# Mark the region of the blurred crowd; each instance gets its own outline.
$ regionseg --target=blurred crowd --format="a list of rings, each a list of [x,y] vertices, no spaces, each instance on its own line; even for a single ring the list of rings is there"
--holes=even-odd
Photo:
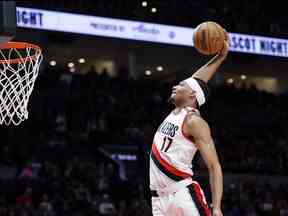
[[[224,168],[232,171],[235,170],[243,172],[260,173],[266,173],[287,175],[288,161],[287,155],[288,149],[286,144],[288,139],[286,125],[288,118],[287,111],[287,94],[275,95],[262,91],[257,90],[255,86],[248,87],[244,85],[240,89],[233,86],[225,85],[213,90],[212,99],[208,105],[207,112],[207,119],[211,122],[215,135],[215,141],[219,146],[220,154],[224,164]]]
[[[248,176],[242,177],[240,181],[236,181],[229,184],[225,184],[224,191],[223,203],[222,207],[224,215],[231,216],[239,215],[252,216],[264,215],[275,216],[284,216],[288,215],[288,205],[287,194],[288,190],[286,182],[287,182],[287,179],[280,182],[271,181],[267,180],[264,176],[255,177],[255,176]]]
[[[98,73],[92,68],[85,74],[69,73],[60,68],[51,70],[47,68],[39,74],[29,105],[29,118],[18,127],[1,127],[0,132],[2,141],[0,163],[0,215],[72,215],[89,215],[140,216],[151,215],[148,186],[148,166],[149,152],[154,133],[160,123],[173,107],[167,101],[174,83],[154,81],[149,79],[135,80],[127,78],[125,68],[120,68],[118,77],[110,78],[106,69]],[[255,86],[247,86],[237,87],[223,83],[212,87],[211,98],[201,111],[204,118],[210,123],[216,145],[225,174],[246,175],[239,181],[226,182],[223,203],[224,215],[282,215],[288,215],[288,190],[285,177],[288,169],[287,124],[287,94],[276,95],[258,90]],[[138,147],[138,169],[133,170],[134,174],[132,179],[121,178],[118,165],[115,161],[99,151],[98,149],[109,145],[129,145]],[[200,173],[197,177],[209,196],[209,186],[203,162],[198,156],[194,166],[195,173]],[[271,178],[256,178],[255,175],[275,176]]]
[[[219,1],[199,0],[184,0],[180,1],[172,0],[156,0],[146,1],[148,6],[144,7],[142,5],[143,0],[132,1],[128,0],[103,0],[85,1],[77,0],[70,4],[68,0],[55,1],[51,0],[35,1],[17,1],[17,5],[21,6],[45,8],[45,9],[75,12],[92,15],[118,18],[160,23],[165,24],[193,27],[204,21],[210,20],[218,22],[230,31],[244,33],[257,34],[286,37],[287,35],[288,26],[286,20],[286,12],[284,2],[279,2],[275,3],[269,2],[264,2],[259,0],[247,1],[233,1],[223,0]],[[157,9],[157,13],[150,13],[153,6]]]
[[[112,215],[117,216],[150,215],[150,208],[147,201],[141,194],[141,188],[131,182],[121,181],[113,163],[96,162],[92,160],[75,157],[69,160],[64,160],[52,161],[50,160],[42,161],[34,159],[21,166],[17,166],[16,162],[11,160],[0,163],[0,216],[52,216],[56,215],[63,216],[83,216]]]

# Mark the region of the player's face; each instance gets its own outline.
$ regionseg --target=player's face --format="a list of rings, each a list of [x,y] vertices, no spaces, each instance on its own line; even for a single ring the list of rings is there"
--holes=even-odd
[[[177,106],[178,106],[185,103],[190,99],[195,99],[195,91],[194,91],[184,82],[180,82],[180,83],[172,88],[172,93],[170,97],[170,100]]]

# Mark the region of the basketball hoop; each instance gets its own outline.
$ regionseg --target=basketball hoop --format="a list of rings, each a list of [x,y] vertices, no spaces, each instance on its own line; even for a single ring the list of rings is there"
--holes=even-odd
[[[11,124],[18,125],[24,120],[28,119],[28,112],[27,108],[30,96],[32,92],[36,78],[37,78],[40,64],[43,58],[41,48],[36,45],[24,42],[8,42],[4,44],[0,44],[0,124],[10,125]]]

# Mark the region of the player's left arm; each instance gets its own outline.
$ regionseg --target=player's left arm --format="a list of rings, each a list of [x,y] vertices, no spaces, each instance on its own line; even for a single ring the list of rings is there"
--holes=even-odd
[[[223,177],[222,170],[215,147],[211,134],[210,128],[206,121],[199,116],[193,115],[188,118],[187,123],[187,128],[188,132],[194,139],[195,144],[197,147],[208,169],[209,173],[209,178],[210,186],[212,194],[212,203],[214,212],[220,212],[220,214],[213,214],[216,215],[221,215],[221,204],[223,189]]]
[[[192,76],[193,77],[200,79],[207,83],[213,76],[217,71],[217,70],[227,57],[229,49],[228,36],[227,31],[226,34],[226,38],[224,42],[224,45],[221,51],[216,55],[209,61],[194,73]]]

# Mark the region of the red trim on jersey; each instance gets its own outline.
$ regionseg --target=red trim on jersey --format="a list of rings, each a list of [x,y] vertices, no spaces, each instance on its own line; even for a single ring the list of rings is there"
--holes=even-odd
[[[208,205],[205,201],[205,198],[202,191],[201,193],[201,189],[202,190],[199,184],[197,183],[192,183],[192,185],[196,195],[196,198],[198,202],[201,206],[202,210],[203,209],[205,213],[205,215],[210,216],[211,214],[211,212]]]
[[[188,134],[184,132],[184,124],[186,120],[188,115],[186,115],[184,119],[182,124],[181,131],[184,137],[190,141],[190,142],[194,143],[193,137]]]
[[[161,156],[155,144],[152,144],[152,152],[156,158],[159,162],[167,171],[176,176],[182,177],[184,178],[191,177],[192,175],[185,172],[179,170],[173,166],[171,165],[166,161],[162,158],[161,157]]]

